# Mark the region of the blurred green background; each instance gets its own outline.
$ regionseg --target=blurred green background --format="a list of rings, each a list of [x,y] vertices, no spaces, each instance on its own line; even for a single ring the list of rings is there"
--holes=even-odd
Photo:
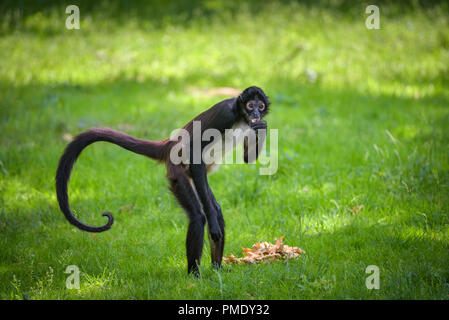
[[[438,299],[449,299],[449,208],[448,204],[449,186],[449,5],[443,1],[356,2],[350,1],[172,1],[1,1],[0,8],[0,298],[4,299]],[[163,166],[109,144],[99,143],[85,150],[74,168],[69,189],[72,208],[82,221],[96,226],[105,223],[100,212],[111,211],[117,220],[110,231],[97,235],[82,232],[68,224],[58,208],[54,188],[54,176],[61,153],[71,137],[91,127],[106,126],[146,139],[161,139],[215,103],[253,84],[262,87],[272,100],[272,108],[267,120],[270,128],[279,130],[279,171],[273,176],[258,176],[259,164],[223,167],[208,179],[224,212],[227,228],[225,254],[240,255],[241,249],[259,241],[273,241],[284,234],[286,244],[303,248],[308,254],[286,263],[225,267],[225,273],[211,270],[208,243],[203,252],[202,276],[199,280],[187,275],[184,242],[188,220],[168,192]],[[72,3],[80,6],[80,30],[67,30],[65,8]],[[81,271],[81,288],[75,291],[65,287],[67,265],[77,265]],[[380,9],[380,30],[367,30],[365,7],[375,3]],[[378,265],[380,272],[380,290],[368,290],[365,284],[367,265]]]

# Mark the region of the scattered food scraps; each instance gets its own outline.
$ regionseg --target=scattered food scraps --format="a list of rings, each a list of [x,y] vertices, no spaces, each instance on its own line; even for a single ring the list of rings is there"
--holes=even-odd
[[[284,236],[279,239],[275,239],[276,244],[268,243],[269,242],[255,243],[252,247],[252,249],[242,248],[244,257],[239,258],[231,254],[227,257],[223,257],[224,263],[236,264],[245,263],[265,263],[290,259],[299,257],[301,254],[305,254],[305,251],[298,247],[291,247],[282,243]]]

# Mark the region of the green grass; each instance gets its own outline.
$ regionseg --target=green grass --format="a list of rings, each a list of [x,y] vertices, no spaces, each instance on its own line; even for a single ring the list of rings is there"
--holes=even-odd
[[[350,5],[346,8],[297,4],[293,2],[233,5],[226,1],[197,1],[198,9],[184,4],[127,5],[81,4],[81,30],[65,30],[65,4],[1,8],[0,36],[0,299],[416,299],[449,299],[449,18],[447,5],[435,5],[424,8],[381,5],[381,30],[366,30],[364,4]],[[208,243],[204,250],[201,279],[186,275],[185,242],[187,219],[168,191],[164,167],[112,145],[100,142],[85,150],[75,166],[69,188],[72,208],[83,222],[99,226],[105,222],[100,212],[113,211],[116,221],[111,230],[101,234],[84,233],[69,225],[58,208],[53,183],[58,160],[67,142],[62,137],[68,133],[74,135],[92,126],[107,126],[149,139],[161,139],[225,96],[199,95],[197,88],[233,87],[242,89],[250,85],[260,85],[272,99],[272,113],[267,117],[269,127],[279,129],[279,171],[273,176],[258,176],[258,165],[225,166],[208,179],[224,212],[227,228],[225,254],[240,254],[241,248],[284,235],[286,244],[302,247],[308,254],[287,264],[227,266],[223,273],[211,269]],[[81,271],[80,290],[65,289],[67,265],[77,265]],[[365,285],[367,265],[377,265],[380,270],[380,290],[368,290]],[[362,205],[363,209],[355,215],[350,209]],[[317,73],[317,81],[311,81],[310,73]]]

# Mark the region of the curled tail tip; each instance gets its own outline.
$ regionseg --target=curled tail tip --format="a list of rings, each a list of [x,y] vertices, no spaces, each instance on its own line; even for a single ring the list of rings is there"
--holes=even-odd
[[[109,230],[114,222],[114,219],[112,214],[108,212],[106,212],[102,214],[102,216],[106,216],[108,219],[108,220],[107,224],[103,226],[101,231],[104,231]]]
[[[91,226],[78,221],[75,222],[75,224],[72,220],[68,220],[71,222],[81,230],[96,233],[103,232],[109,230],[114,222],[114,219],[111,213],[107,212],[106,212],[101,215],[108,217],[108,221],[105,225],[97,227]]]

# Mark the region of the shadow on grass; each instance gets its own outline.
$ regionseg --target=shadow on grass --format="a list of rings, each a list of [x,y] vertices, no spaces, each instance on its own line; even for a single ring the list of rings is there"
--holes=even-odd
[[[230,19],[235,13],[243,10],[249,14],[256,14],[273,4],[288,5],[292,3],[299,3],[311,11],[315,9],[326,10],[342,18],[359,19],[364,13],[366,7],[372,3],[368,1],[356,4],[349,0],[334,1],[330,0],[310,0],[300,1],[290,0],[261,2],[257,0],[228,1],[224,0],[211,1],[203,0],[184,1],[180,0],[154,0],[150,1],[140,0],[131,1],[121,0],[96,1],[80,0],[75,3],[79,6],[82,19],[92,19],[110,22],[118,26],[131,22],[143,26],[162,27],[168,25],[177,25],[186,26],[191,24],[196,19]],[[7,0],[0,5],[0,17],[3,22],[1,32],[8,33],[18,30],[50,36],[61,32],[66,17],[65,8],[70,4],[59,1],[35,0],[14,1]],[[422,0],[413,2],[405,0],[397,1],[394,4],[387,0],[378,0],[375,4],[382,8],[382,13],[391,17],[400,16],[409,11],[436,8],[447,11],[447,2],[443,0],[427,1]],[[61,17],[61,21],[53,25],[42,26],[28,25],[24,23],[28,17],[38,18],[43,15],[54,17]]]
[[[131,17],[137,18],[142,21],[151,20],[161,21],[170,16],[175,18],[180,17],[191,18],[197,15],[216,15],[223,11],[228,10],[235,12],[245,7],[255,12],[263,10],[265,6],[269,5],[270,1],[261,2],[257,0],[244,0],[237,2],[231,2],[223,0],[214,1],[200,0],[194,0],[187,2],[180,0],[136,0],[131,2],[124,0],[108,0],[98,1],[78,0],[76,3],[84,13],[90,14],[97,12],[103,12],[108,19],[113,19],[120,23],[125,21]],[[20,1],[4,0],[0,8],[2,16],[11,12],[16,12],[16,19],[20,20],[21,18],[41,12],[48,12],[56,9],[65,12],[65,9],[68,4],[57,0],[52,1],[44,0],[24,0]],[[281,0],[280,3],[285,5],[290,3],[299,2],[309,8],[315,7],[333,10],[340,13],[353,12],[361,8],[365,8],[370,2],[366,2],[354,6],[354,1],[348,0],[335,1],[329,0],[307,0],[303,1],[291,0]],[[391,2],[387,0],[380,0],[375,4],[381,7],[387,8],[389,13],[400,14],[408,10],[424,8],[433,8],[447,3],[443,0],[432,0],[434,1],[423,0],[412,2],[405,0],[396,1],[397,6],[391,6]]]

